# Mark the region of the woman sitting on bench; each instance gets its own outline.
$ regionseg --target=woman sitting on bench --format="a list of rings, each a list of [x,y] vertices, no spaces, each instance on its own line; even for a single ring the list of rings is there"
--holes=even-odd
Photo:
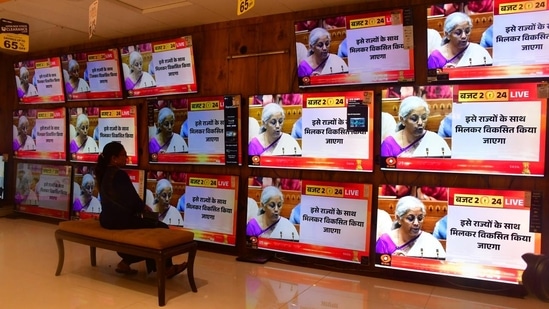
[[[96,175],[99,186],[102,208],[99,218],[101,226],[107,229],[133,229],[156,228],[168,228],[168,225],[154,219],[148,219],[142,217],[143,212],[151,211],[137,193],[128,175],[121,168],[125,166],[127,161],[127,154],[122,144],[115,142],[110,142],[103,148],[103,152],[98,157],[97,164],[95,170]],[[134,274],[138,271],[131,268],[130,264],[144,260],[144,258],[118,252],[119,256],[122,257],[122,261],[117,264],[116,272],[126,274]],[[185,270],[187,263],[178,264],[174,265],[170,259],[167,263],[166,268],[166,278],[171,278]],[[148,273],[156,271],[156,262],[152,259],[146,259],[147,271]]]

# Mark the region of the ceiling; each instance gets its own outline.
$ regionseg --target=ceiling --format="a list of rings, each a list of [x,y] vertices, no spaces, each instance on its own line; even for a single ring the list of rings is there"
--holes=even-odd
[[[237,4],[240,0],[99,0],[96,31],[94,36],[90,40],[88,33],[89,5],[95,0],[0,0],[0,17],[29,24],[29,52],[36,52],[71,46],[120,38],[149,33],[153,33],[167,30],[269,15],[303,11],[314,9],[362,3],[373,0],[255,0],[254,8],[241,15],[237,15]]]

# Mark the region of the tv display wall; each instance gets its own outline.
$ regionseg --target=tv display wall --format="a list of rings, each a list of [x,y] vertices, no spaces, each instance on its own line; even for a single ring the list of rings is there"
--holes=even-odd
[[[324,170],[373,171],[373,106],[374,98],[373,91],[353,91],[351,92],[332,92],[318,93],[257,95],[249,98],[249,120],[248,165],[256,167],[295,168]]]
[[[66,160],[66,109],[60,106],[60,108],[15,110],[13,114],[13,146],[14,154],[15,158],[28,159],[57,160]]]
[[[183,164],[238,165],[242,165],[241,147],[241,139],[240,112],[241,98],[238,94],[233,96],[224,96],[193,98],[186,98],[166,100],[148,100],[148,107],[149,145],[148,143],[149,161],[156,163]]]
[[[414,81],[414,72],[413,19],[409,8],[331,17],[314,20],[300,21],[295,24],[296,36],[296,52],[298,68],[297,74],[300,87],[312,87],[336,85],[363,84]]]
[[[47,58],[23,61],[14,64],[14,69],[16,84],[16,90],[19,103],[24,104],[53,103],[63,103],[65,99],[63,88],[63,79],[61,69],[61,61],[60,57]]]
[[[69,142],[71,157],[71,161],[80,162],[97,162],[97,156],[102,150],[105,145],[112,141],[122,143],[127,152],[128,158],[127,165],[137,165],[138,160],[137,119],[137,106],[109,106],[107,107],[77,107],[69,109],[70,117],[70,142]]]
[[[147,172],[146,203],[158,216],[159,220],[167,224],[172,228],[193,231],[196,240],[232,246],[236,246],[236,228],[238,192],[238,176],[204,174],[177,172],[171,172],[156,170]]]
[[[15,209],[19,212],[32,214],[68,220],[70,213],[71,171],[71,166],[60,165],[38,164],[33,163],[17,162],[16,169]]]
[[[549,76],[549,54],[547,48],[549,41],[549,18],[547,1],[533,1],[493,0],[493,1],[450,3],[432,6],[428,18],[428,46],[429,54],[428,65],[430,81],[478,79],[522,78],[541,78]],[[466,23],[469,18],[470,24]]]
[[[63,55],[61,59],[63,71],[64,85],[65,93],[67,101],[92,100],[122,99],[122,87],[121,83],[119,54],[117,49],[110,49],[102,51],[86,52]]]
[[[526,264],[521,257],[525,253],[540,253],[541,241],[541,192],[471,188],[455,188],[397,185],[384,185],[379,189],[378,208],[385,216],[378,215],[378,228],[385,225],[376,242],[376,266],[394,269],[515,284],[520,284]],[[424,205],[425,212],[417,206]]]
[[[383,122],[381,153],[381,168],[387,170],[404,170],[507,175],[543,176],[545,172],[547,98],[538,97],[539,90],[544,85],[532,83],[505,84],[445,85],[419,87],[409,90],[402,88],[396,94],[393,88],[385,90],[382,104]],[[400,97],[418,94],[425,103]],[[399,113],[405,114],[409,110],[409,117],[402,118]]]
[[[254,177],[249,179],[248,194],[248,205],[246,233],[247,242],[250,247],[256,249],[262,249],[352,263],[366,263],[369,255],[369,250],[372,186],[367,184],[326,182],[308,180],[261,177]]]
[[[196,78],[194,60],[192,38],[190,35],[177,38],[128,46],[120,48],[124,81],[124,87],[129,97],[142,97],[197,92]]]

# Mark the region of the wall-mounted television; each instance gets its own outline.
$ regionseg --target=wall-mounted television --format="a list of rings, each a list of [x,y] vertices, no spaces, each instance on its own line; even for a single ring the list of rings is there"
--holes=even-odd
[[[413,20],[410,8],[331,17],[314,20],[300,21],[295,23],[295,30],[298,83],[300,87],[312,87],[337,85],[363,84],[414,81],[414,71]]]
[[[170,172],[158,170],[147,172],[146,192],[145,197],[146,203],[158,216],[159,220],[167,224],[172,228],[193,231],[196,240],[232,246],[236,246],[236,230],[238,191],[238,176],[188,173],[180,172]]]
[[[464,173],[533,176],[543,176],[545,171],[547,99],[539,97],[545,84],[525,83],[506,84],[442,85],[421,87],[408,91],[401,88],[398,96],[390,98],[392,89],[385,90],[382,105],[383,123],[380,167],[385,170],[407,170]],[[413,95],[402,99],[404,93]]]
[[[248,165],[256,167],[316,169],[320,170],[373,171],[373,128],[374,98],[373,91],[350,91],[342,92],[308,93],[257,95],[249,97]]]
[[[149,161],[154,163],[187,164],[232,165],[242,165],[241,146],[241,126],[240,115],[241,95],[229,95],[212,97],[185,98],[166,100],[152,99],[148,101],[148,112],[149,142],[148,147]]]
[[[428,16],[428,77],[430,81],[481,79],[522,78],[541,78],[549,76],[549,54],[546,49],[549,42],[549,20],[548,7],[545,1],[530,1],[495,0],[491,1],[472,1],[434,5],[430,8]]]
[[[526,264],[522,258],[525,253],[541,253],[541,224],[542,194],[538,192],[511,190],[393,185],[384,185],[379,188],[377,228],[384,227],[376,240],[376,266],[394,269],[513,284],[520,284]]]
[[[102,208],[100,201],[99,189],[97,180],[94,172],[95,168],[95,164],[76,164],[73,169],[73,185],[71,205],[71,218],[75,219],[98,218]],[[129,169],[123,169],[128,175],[138,195],[144,200],[145,188],[145,173],[143,170]]]
[[[137,106],[112,106],[110,107],[75,107],[69,109],[70,119],[69,127],[70,133],[69,149],[71,156],[71,161],[80,162],[97,162],[97,156],[102,150],[105,145],[113,141],[122,143],[128,154],[128,165],[137,165],[138,161],[137,116]]]
[[[142,97],[177,94],[192,93],[197,91],[197,87],[192,40],[192,36],[184,36],[173,39],[127,46],[120,49],[124,81],[124,87],[129,97]]]
[[[248,195],[246,237],[248,246],[253,249],[262,249],[319,258],[359,264],[367,264],[369,256],[372,186],[368,184],[327,182],[308,180],[261,177],[256,176],[249,179]]]
[[[16,167],[15,201],[16,211],[26,213],[62,219],[69,219],[70,210],[71,174],[71,166],[60,165],[38,164],[33,163],[17,162]]]
[[[122,99],[123,95],[121,81],[119,54],[117,49],[109,49],[104,51],[86,52],[62,55],[61,60],[63,70],[63,74],[65,94],[67,101],[92,100]]]
[[[65,101],[63,86],[63,81],[61,69],[61,61],[60,57],[53,57],[40,59],[23,61],[14,63],[14,67],[16,84],[16,90],[19,103],[26,104],[49,103],[61,103]]]
[[[14,157],[24,159],[59,160],[66,160],[66,110],[62,107],[58,108],[44,109],[35,109],[15,110],[13,116],[13,143]]]

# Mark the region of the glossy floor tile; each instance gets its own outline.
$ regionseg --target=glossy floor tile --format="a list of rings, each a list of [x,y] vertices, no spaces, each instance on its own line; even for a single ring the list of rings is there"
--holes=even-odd
[[[395,281],[287,265],[274,262],[259,264],[236,262],[234,256],[199,251],[195,265],[195,278],[199,293],[192,293],[185,275],[180,275],[168,281],[166,290],[167,308],[259,308],[263,309],[278,308],[414,308],[444,309],[549,308],[549,304],[530,296],[520,299],[439,287]],[[120,258],[114,252],[98,249],[97,267],[90,267],[88,247],[66,241],[65,264],[61,275],[56,277],[57,251],[53,234],[57,225],[33,220],[0,218],[0,309],[23,308],[157,308],[157,292],[155,275],[146,276],[144,262],[134,265],[140,272],[134,276],[119,275],[113,271]],[[185,256],[177,257],[176,262],[185,261]]]

